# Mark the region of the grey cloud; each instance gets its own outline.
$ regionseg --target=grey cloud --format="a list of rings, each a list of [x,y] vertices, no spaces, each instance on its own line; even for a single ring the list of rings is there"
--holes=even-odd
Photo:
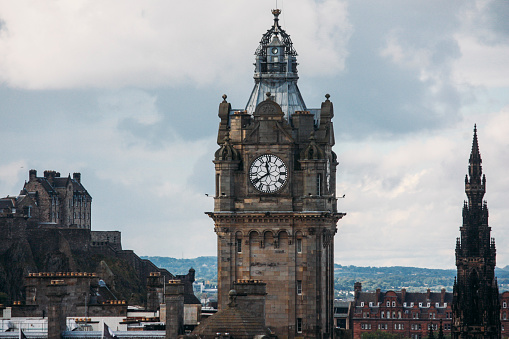
[[[460,2],[417,2],[393,1],[391,2],[371,2],[370,6],[356,2],[350,2],[350,19],[355,31],[350,40],[346,71],[337,81],[335,88],[341,99],[335,101],[336,109],[349,129],[340,131],[342,137],[348,139],[360,139],[375,135],[386,137],[412,133],[422,130],[434,129],[453,124],[460,120],[461,94],[450,79],[452,62],[461,56],[458,45],[452,36],[459,27],[457,16],[462,7]],[[404,53],[414,51],[429,56],[430,65],[411,65],[399,64],[380,54],[391,35],[401,46]],[[422,80],[421,67],[428,70],[433,76]]]
[[[484,15],[478,17],[482,20],[482,25],[491,29],[492,32],[496,34],[494,39],[490,39],[486,36],[487,42],[495,44],[498,43],[509,43],[509,2],[507,1],[492,0],[486,5]]]

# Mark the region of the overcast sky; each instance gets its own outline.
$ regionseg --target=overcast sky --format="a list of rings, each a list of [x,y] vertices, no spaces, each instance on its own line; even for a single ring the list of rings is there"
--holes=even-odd
[[[30,169],[59,171],[63,175],[82,172],[82,182],[93,198],[92,229],[122,231],[124,249],[133,249],[138,255],[184,257],[216,255],[216,239],[212,221],[203,212],[213,210],[213,200],[204,195],[214,191],[213,154],[217,148],[218,106],[225,92],[234,108],[244,109],[253,86],[254,52],[262,35],[271,25],[274,0],[104,1],[18,1],[0,0],[0,134],[3,142],[0,151],[0,196],[19,194]],[[496,238],[498,266],[509,266],[509,23],[509,1],[436,0],[408,1],[279,0],[281,26],[290,34],[299,55],[299,86],[308,108],[318,108],[328,92],[335,109],[336,152],[339,159],[337,187],[339,211],[348,213],[339,223],[335,243],[335,261],[343,265],[383,266],[396,265],[454,269],[454,248],[461,221],[465,182],[474,126],[477,122],[480,149],[487,181],[487,195],[492,235]]]

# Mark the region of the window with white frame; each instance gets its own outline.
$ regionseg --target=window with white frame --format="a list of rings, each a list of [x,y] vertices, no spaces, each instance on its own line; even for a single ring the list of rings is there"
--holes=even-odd
[[[297,294],[300,295],[302,294],[302,280],[297,280],[297,284],[296,288],[297,290]]]

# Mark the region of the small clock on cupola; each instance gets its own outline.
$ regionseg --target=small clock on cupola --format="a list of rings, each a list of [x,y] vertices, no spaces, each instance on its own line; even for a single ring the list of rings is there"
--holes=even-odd
[[[267,47],[267,57],[268,71],[279,72],[286,72],[285,66],[284,53],[284,45],[282,44],[277,36],[274,36],[272,40]]]

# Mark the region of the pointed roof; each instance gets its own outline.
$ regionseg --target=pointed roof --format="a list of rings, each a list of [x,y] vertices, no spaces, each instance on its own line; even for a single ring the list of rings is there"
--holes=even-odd
[[[480,155],[478,143],[477,132],[476,123],[474,126],[474,131],[471,154],[469,161],[470,164],[481,164],[482,160]]]
[[[481,185],[481,177],[484,182],[484,177],[482,174],[482,161],[479,149],[477,134],[477,129],[475,124],[474,127],[474,132],[472,144],[471,154],[469,160],[468,174],[469,178],[468,183],[472,185]],[[482,189],[484,187],[478,187]]]
[[[270,93],[271,98],[281,106],[287,118],[297,111],[307,111],[306,106],[298,88],[297,83],[298,78],[297,71],[297,53],[293,47],[293,43],[289,35],[283,30],[279,24],[279,15],[282,10],[276,9],[272,11],[274,18],[274,22],[271,28],[263,35],[259,45],[255,53],[256,57],[254,80],[255,78],[255,85],[252,92],[245,109],[249,114],[253,114],[258,104],[265,100],[266,93]]]

